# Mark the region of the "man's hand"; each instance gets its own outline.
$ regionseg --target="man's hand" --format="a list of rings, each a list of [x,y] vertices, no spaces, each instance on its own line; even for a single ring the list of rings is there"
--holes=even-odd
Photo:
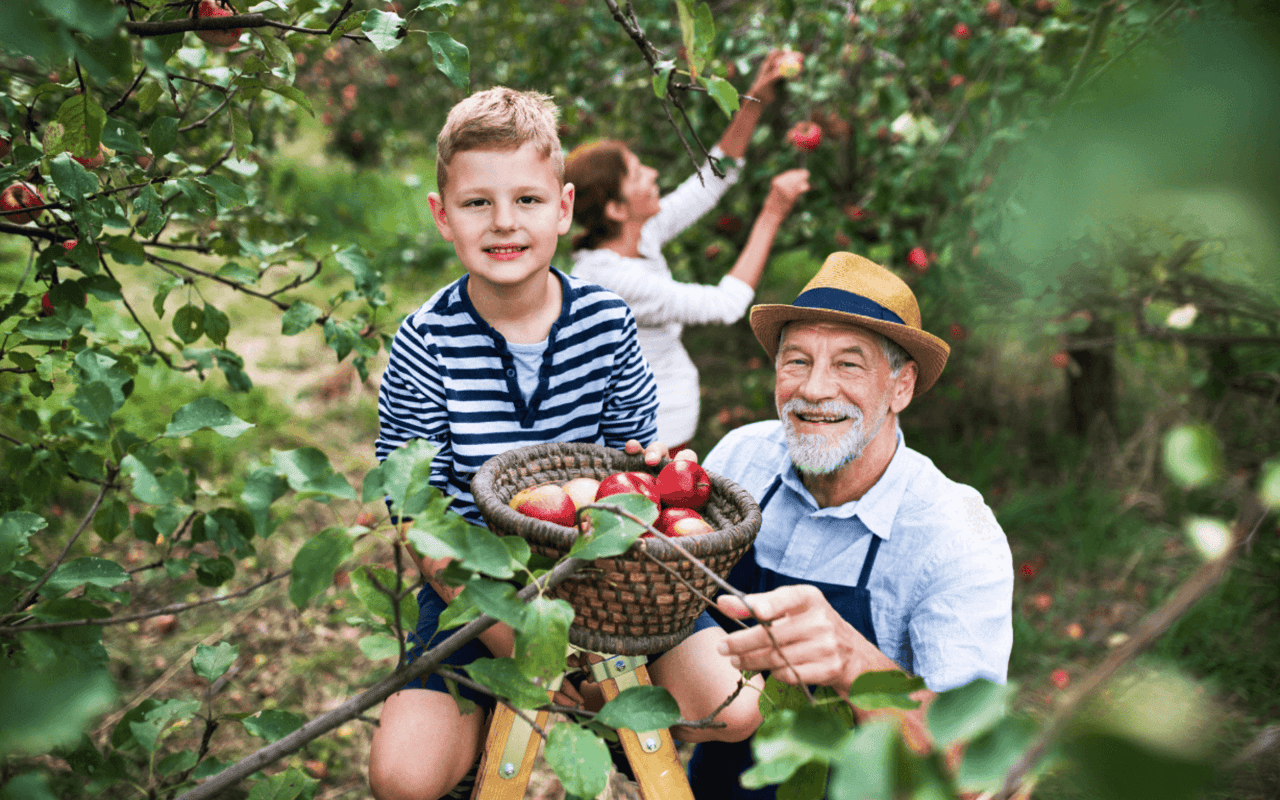
[[[721,654],[728,655],[735,668],[751,671],[769,671],[786,683],[830,686],[844,697],[853,681],[860,673],[873,669],[893,669],[897,667],[851,625],[840,616],[817,588],[809,585],[783,586],[769,592],[747,596],[751,611],[736,597],[723,594],[717,601],[720,611],[731,617],[744,619],[754,615],[759,621],[772,623],[768,629],[758,626],[730,633],[720,645]],[[876,656],[891,666],[878,666]],[[777,643],[775,648],[769,632]]]
[[[638,440],[632,439],[625,444],[624,451],[630,455],[638,454],[643,450],[645,463],[651,467],[656,467],[663,458],[669,457],[669,448],[667,444],[656,440],[647,447],[642,447]],[[690,460],[697,463],[697,455],[692,449],[684,449],[675,454],[674,459]]]

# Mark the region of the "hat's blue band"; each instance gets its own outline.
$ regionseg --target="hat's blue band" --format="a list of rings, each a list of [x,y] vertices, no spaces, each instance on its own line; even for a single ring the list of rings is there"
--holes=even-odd
[[[839,289],[827,287],[821,287],[802,292],[791,305],[796,307],[829,310],[858,315],[891,322],[902,325],[906,324],[903,319],[891,310],[872,300],[858,294]]]

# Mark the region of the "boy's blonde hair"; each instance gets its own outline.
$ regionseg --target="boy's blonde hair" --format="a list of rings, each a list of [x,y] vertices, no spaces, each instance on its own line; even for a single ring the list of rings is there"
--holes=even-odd
[[[516,149],[530,142],[534,143],[543,157],[551,159],[558,178],[564,184],[564,159],[557,130],[558,110],[549,96],[531,91],[518,91],[500,86],[474,93],[456,104],[450,111],[437,139],[437,191],[443,194],[447,179],[447,167],[457,152],[479,149]]]

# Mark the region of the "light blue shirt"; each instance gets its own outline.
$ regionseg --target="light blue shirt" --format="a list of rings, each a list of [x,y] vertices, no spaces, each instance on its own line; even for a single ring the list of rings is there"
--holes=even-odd
[[[979,678],[1005,683],[1012,644],[1013,561],[1005,535],[978,491],[945,477],[927,457],[907,447],[899,429],[897,450],[881,479],[860,499],[837,507],[819,508],[792,465],[781,425],[777,420],[746,425],[730,432],[705,458],[705,467],[736,482],[759,501],[780,473],[784,481],[764,509],[763,524],[754,545],[758,565],[793,578],[854,587],[874,534],[882,539],[869,583],[872,619],[880,650],[907,671],[922,677],[929,689],[939,693]]]

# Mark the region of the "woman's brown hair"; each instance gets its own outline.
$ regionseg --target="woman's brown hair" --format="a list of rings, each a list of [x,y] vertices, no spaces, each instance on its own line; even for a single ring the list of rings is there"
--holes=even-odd
[[[576,147],[565,161],[565,179],[575,187],[574,221],[584,229],[573,241],[573,250],[594,249],[618,235],[621,228],[620,223],[607,217],[606,206],[609,201],[622,201],[621,185],[628,172],[625,157],[626,145],[616,140],[600,140]]]

